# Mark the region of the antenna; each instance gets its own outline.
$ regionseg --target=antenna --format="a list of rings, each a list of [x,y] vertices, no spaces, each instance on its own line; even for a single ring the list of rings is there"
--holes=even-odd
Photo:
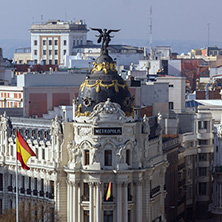
[[[150,7],[149,20],[149,42],[150,54],[151,59],[152,57],[152,6]]]
[[[41,24],[43,24],[43,15],[41,15]]]
[[[210,23],[207,24],[208,28],[208,45],[207,45],[209,48],[210,40]]]

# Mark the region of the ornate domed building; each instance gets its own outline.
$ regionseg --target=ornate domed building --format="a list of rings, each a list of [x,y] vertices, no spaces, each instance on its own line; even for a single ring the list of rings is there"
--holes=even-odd
[[[72,222],[93,222],[112,221],[123,222],[135,221],[139,222],[146,221],[165,221],[164,212],[164,200],[166,193],[164,189],[164,181],[167,162],[162,151],[161,118],[151,117],[140,118],[134,115],[133,100],[127,84],[117,73],[114,60],[108,55],[107,47],[110,40],[110,31],[105,30],[100,32],[103,39],[101,54],[95,63],[90,76],[81,84],[78,96],[75,102],[74,119],[74,123],[64,126],[64,140],[63,147],[66,147],[68,152],[68,161],[65,171],[67,174],[67,221]]]

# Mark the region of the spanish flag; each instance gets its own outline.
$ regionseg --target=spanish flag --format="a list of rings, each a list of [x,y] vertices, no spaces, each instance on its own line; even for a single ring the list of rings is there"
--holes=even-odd
[[[17,160],[19,160],[21,162],[22,168],[27,170],[31,169],[27,166],[27,163],[28,159],[32,156],[36,156],[36,155],[32,150],[27,143],[23,138],[17,130],[17,145],[16,143],[17,149]]]
[[[111,182],[110,180],[109,184],[106,196],[106,200],[108,200],[111,196]]]

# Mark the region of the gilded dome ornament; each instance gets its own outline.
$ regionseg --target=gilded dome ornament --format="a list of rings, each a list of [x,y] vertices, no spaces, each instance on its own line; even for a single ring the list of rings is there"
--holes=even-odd
[[[128,84],[122,78],[118,73],[116,69],[116,64],[110,56],[109,56],[107,48],[113,36],[109,36],[111,32],[117,32],[120,30],[111,30],[107,31],[107,29],[93,29],[91,30],[99,31],[100,35],[99,36],[98,43],[102,42],[101,51],[100,55],[97,59],[93,64],[94,66],[92,70],[90,75],[84,80],[79,89],[78,99],[77,97],[78,104],[76,104],[76,117],[85,116],[90,117],[94,109],[98,104],[102,104],[106,102],[108,98],[114,103],[120,105],[120,109],[124,112],[127,117],[134,117],[134,111],[133,102],[134,98],[131,96]]]

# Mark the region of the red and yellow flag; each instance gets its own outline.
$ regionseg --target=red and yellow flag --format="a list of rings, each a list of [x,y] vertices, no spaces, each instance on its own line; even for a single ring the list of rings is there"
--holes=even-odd
[[[36,155],[23,138],[17,130],[17,159],[18,160],[21,162],[22,168],[27,170],[31,169],[27,166],[27,163],[28,159],[32,156],[36,156]]]
[[[111,182],[110,180],[109,184],[106,196],[106,200],[108,200],[111,196]]]

